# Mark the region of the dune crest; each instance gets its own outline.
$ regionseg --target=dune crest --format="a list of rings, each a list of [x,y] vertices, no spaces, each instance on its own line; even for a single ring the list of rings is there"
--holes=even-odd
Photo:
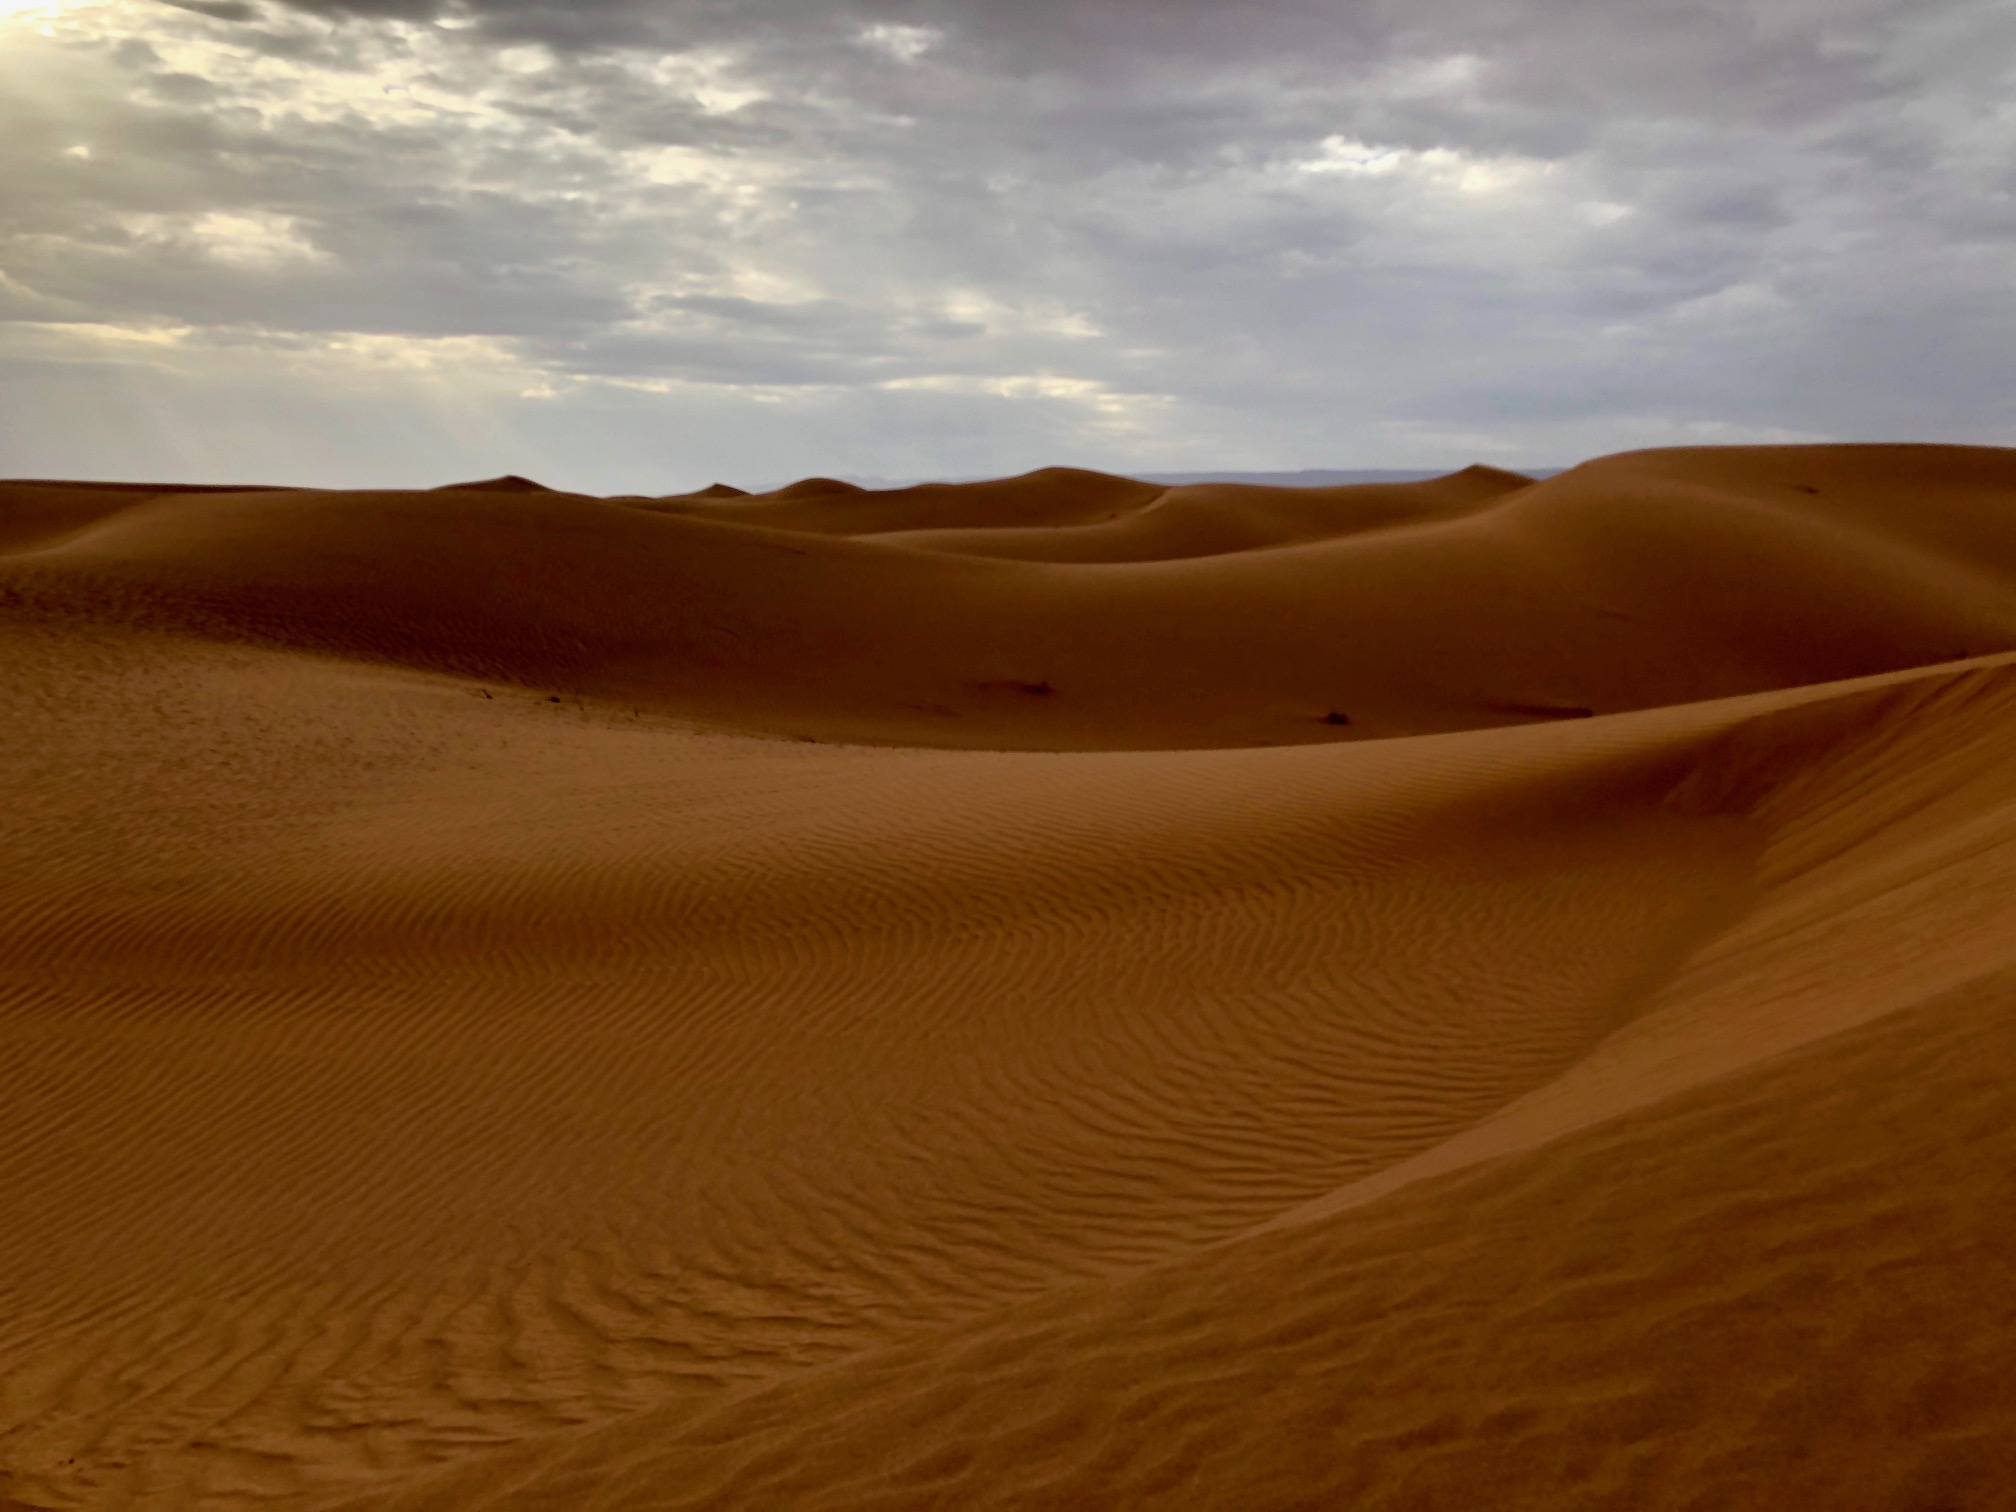
[[[1479,468],[1424,483],[1296,490],[1148,483],[1057,468],[985,484],[604,500],[494,483],[406,493],[0,484],[0,653],[17,672],[0,814],[0,1151],[13,1221],[0,1229],[0,1505],[289,1512],[570,1508],[1993,1506],[2009,1484],[2012,1223],[2001,1190],[2016,1134],[2016,453],[1977,448],[1791,447],[1624,454],[1541,481]]]

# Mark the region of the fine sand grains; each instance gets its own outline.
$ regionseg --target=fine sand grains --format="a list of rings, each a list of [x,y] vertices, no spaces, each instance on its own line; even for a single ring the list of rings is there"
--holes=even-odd
[[[2016,1061],[2016,656],[2016,462],[1958,448],[1789,448],[1608,458],[1541,485],[1482,470],[1395,490],[1173,490],[1067,471],[975,487],[599,502],[507,479],[431,494],[210,493],[49,484],[0,489],[0,658],[10,670],[0,882],[0,1500],[35,1508],[1992,1507],[2016,1477],[2007,1187]]]

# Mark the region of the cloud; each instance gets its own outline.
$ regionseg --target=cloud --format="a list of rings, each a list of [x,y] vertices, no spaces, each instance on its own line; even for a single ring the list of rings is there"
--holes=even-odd
[[[254,20],[260,13],[259,8],[245,0],[161,0],[164,4],[224,21],[239,22]]]
[[[1147,468],[1545,462],[1665,439],[1790,435],[2005,439],[2016,413],[2006,266],[2016,227],[2015,17],[1991,0],[1663,0],[1622,10],[1580,0],[1478,0],[1437,7],[1274,0],[1234,7],[1198,0],[857,0],[846,4],[729,0],[307,0],[57,3],[9,18],[0,59],[0,362],[65,363],[67,394],[104,383],[185,396],[215,385],[296,426],[320,385],[362,404],[397,387],[359,342],[476,343],[500,385],[474,384],[468,399],[558,449],[543,468],[621,482],[666,464],[649,417],[675,404],[710,421],[685,435],[695,473],[976,471],[1062,460]],[[200,334],[146,360],[6,333],[5,322]],[[492,426],[441,421],[443,447],[487,445]],[[455,408],[433,378],[425,405],[400,388],[411,417]]]

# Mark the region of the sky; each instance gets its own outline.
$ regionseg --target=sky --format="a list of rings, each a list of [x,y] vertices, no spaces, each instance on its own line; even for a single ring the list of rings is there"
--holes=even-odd
[[[1641,446],[1820,440],[2016,441],[2016,5],[1969,0],[789,0],[0,0],[0,475],[414,487],[511,471],[587,492],[655,492],[806,476],[975,476],[1061,463],[1119,471],[1556,465]]]

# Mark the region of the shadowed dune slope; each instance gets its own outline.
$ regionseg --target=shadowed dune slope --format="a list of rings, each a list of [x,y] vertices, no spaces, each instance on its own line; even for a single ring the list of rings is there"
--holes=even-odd
[[[0,594],[40,608],[425,667],[759,731],[892,744],[1051,750],[1273,745],[1434,732],[1613,712],[1857,676],[2016,647],[2016,559],[1990,538],[2016,487],[2016,452],[1961,448],[1814,447],[1626,454],[1519,488],[1502,475],[1364,490],[1260,490],[1232,495],[1262,536],[1334,507],[1338,533],[1163,561],[1018,562],[892,542],[874,531],[934,529],[970,505],[984,535],[1023,517],[1079,530],[1085,513],[1132,508],[1131,523],[1149,531],[1164,489],[1061,470],[988,485],[696,504],[677,514],[552,493],[190,495],[148,500],[0,556]],[[1235,514],[1222,491],[1191,520]],[[851,523],[813,527],[830,510]]]
[[[135,505],[156,498],[217,493],[286,491],[184,485],[13,480],[0,482],[0,553],[48,546]]]
[[[2016,1142],[2016,653],[1951,658],[2009,640],[2011,454],[1946,448],[1795,448],[1609,458],[1540,484],[1487,478],[1407,499],[1252,501],[1255,541],[1183,559],[1062,564],[887,540],[952,501],[806,489],[784,504],[909,519],[858,534],[733,519],[780,496],[678,513],[532,490],[147,496],[26,484],[0,503],[0,658],[14,673],[0,762],[0,1170],[0,1506],[221,1512],[583,1508],[1993,1507],[2016,1477],[2008,1179]],[[1330,687],[1355,688],[1365,724],[1318,726]],[[901,696],[944,687],[952,713],[901,715]],[[879,745],[777,740],[763,731],[873,734]]]

